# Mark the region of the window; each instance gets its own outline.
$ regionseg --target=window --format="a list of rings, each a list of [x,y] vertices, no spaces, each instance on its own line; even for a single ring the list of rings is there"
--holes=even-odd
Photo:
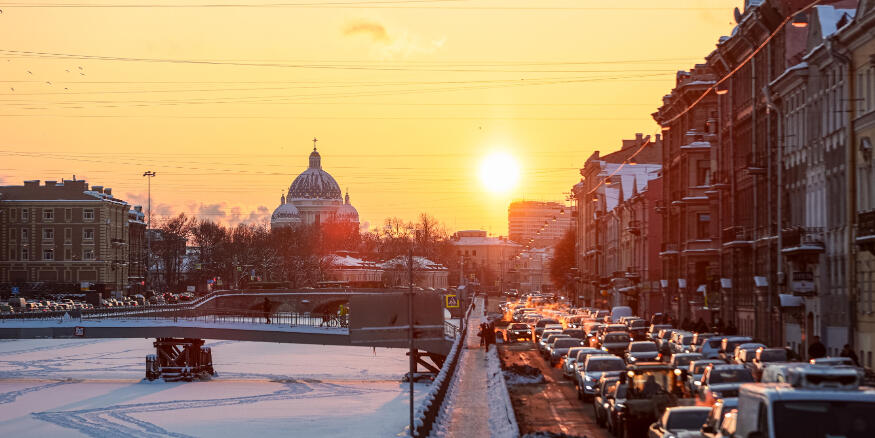
[[[68,222],[72,221],[72,209],[70,208],[66,208],[65,211],[65,221]]]
[[[21,231],[21,239],[24,243],[25,242],[28,240],[28,234],[29,236],[28,229],[24,228]]]
[[[705,186],[710,185],[710,162],[706,160],[697,160],[696,181],[697,186]]]
[[[90,221],[94,220],[94,210],[92,209],[84,209],[83,212],[83,220],[86,221]]]
[[[44,249],[43,252],[43,260],[54,260],[54,249]]]
[[[42,236],[44,240],[53,240],[54,236],[54,229],[52,228],[43,228],[42,231]]]
[[[710,238],[710,214],[706,213],[699,213],[697,216],[697,239],[706,239]]]
[[[29,219],[29,209],[25,208],[23,208],[21,212],[21,218],[23,222],[27,222]]]
[[[21,251],[21,260],[29,260],[29,256],[28,249],[26,248],[22,248]]]
[[[65,243],[71,243],[72,239],[72,229],[70,228],[65,228],[64,231],[64,237]]]
[[[85,260],[94,260],[95,258],[95,254],[93,249],[84,249],[82,259]]]
[[[94,229],[88,228],[84,229],[83,230],[83,240],[93,240],[94,238]]]
[[[43,220],[48,221],[52,221],[54,218],[54,210],[52,209],[43,209]]]
[[[15,218],[16,218],[18,213],[17,208],[13,208],[9,211],[11,212],[10,217],[11,221],[15,222]]]
[[[72,249],[70,248],[65,248],[64,253],[64,260],[71,260],[72,258]]]
[[[473,256],[476,256],[477,254],[476,250],[473,250],[472,253]]]

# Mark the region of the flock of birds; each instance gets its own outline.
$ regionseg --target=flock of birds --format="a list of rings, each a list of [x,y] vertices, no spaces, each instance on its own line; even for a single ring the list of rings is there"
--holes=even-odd
[[[79,75],[84,76],[86,75],[82,66],[78,66],[79,74]],[[27,75],[33,75],[34,73],[30,70],[26,70]],[[50,81],[45,81],[45,84],[51,86],[54,84]],[[65,69],[66,74],[67,73],[72,73],[73,72],[69,69]],[[11,92],[15,92],[15,88],[14,87],[10,87]],[[64,86],[64,90],[69,90],[69,88]],[[0,10],[0,13],[2,13],[2,10]],[[11,60],[7,60],[8,63]]]

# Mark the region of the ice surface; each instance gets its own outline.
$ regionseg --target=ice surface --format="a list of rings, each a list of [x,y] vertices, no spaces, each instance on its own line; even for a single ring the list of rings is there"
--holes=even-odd
[[[0,341],[0,430],[3,436],[29,437],[206,436],[338,436],[351,437],[394,436],[402,432],[407,424],[408,385],[399,381],[409,365],[405,350],[362,347],[259,343],[228,341],[208,341],[218,375],[212,381],[164,383],[143,381],[145,355],[154,352],[151,339],[57,339]],[[428,389],[428,384],[416,384],[417,404]]]

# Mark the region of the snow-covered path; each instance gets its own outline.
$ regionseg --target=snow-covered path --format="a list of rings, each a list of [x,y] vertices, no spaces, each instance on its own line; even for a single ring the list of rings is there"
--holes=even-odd
[[[172,437],[205,436],[395,436],[402,432],[407,423],[407,385],[399,382],[408,365],[404,350],[224,341],[210,343],[219,376],[210,382],[142,382],[145,355],[153,351],[151,341],[141,339],[81,340],[28,340],[0,342],[0,435],[11,436]],[[416,388],[417,395],[426,393],[426,384]]]

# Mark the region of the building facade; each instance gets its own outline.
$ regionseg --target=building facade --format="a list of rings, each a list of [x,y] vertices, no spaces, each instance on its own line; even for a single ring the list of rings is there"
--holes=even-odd
[[[504,237],[489,237],[486,231],[478,230],[466,230],[454,233],[451,238],[454,247],[462,265],[461,274],[464,278],[459,284],[478,283],[486,291],[498,292],[506,288],[509,280],[508,272],[513,265],[513,258],[523,250],[523,246]]]
[[[559,242],[566,232],[574,226],[574,220],[571,213],[571,208],[558,202],[522,201],[511,202],[508,208],[508,219],[509,239],[520,244],[535,248],[553,247]]]
[[[22,186],[0,186],[0,283],[6,289],[16,288],[23,293],[46,293],[77,292],[84,288],[109,293],[121,294],[128,288],[130,280],[131,233],[129,204],[112,196],[112,189],[99,186],[91,186],[82,180],[46,181],[43,186],[36,180],[24,182]],[[139,233],[144,228],[135,228],[134,239],[142,243],[143,237]]]

